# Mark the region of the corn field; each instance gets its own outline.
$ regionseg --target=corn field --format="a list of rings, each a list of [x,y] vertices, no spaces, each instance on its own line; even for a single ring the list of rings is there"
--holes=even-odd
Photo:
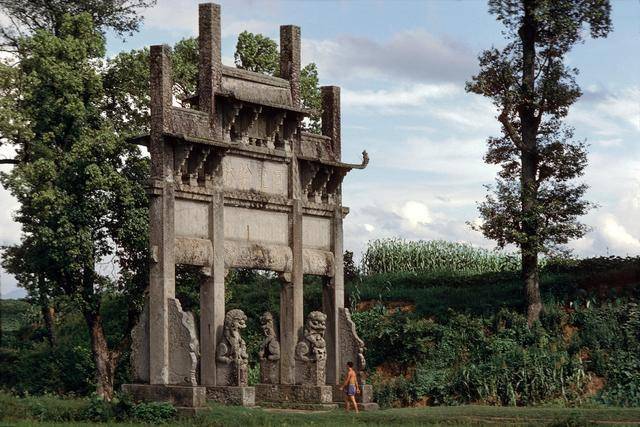
[[[395,238],[370,240],[362,260],[362,270],[365,275],[396,272],[423,272],[430,271],[460,273],[480,273],[510,271],[517,271],[520,267],[519,259],[516,255],[496,252],[463,243],[457,243],[438,240],[426,241],[411,241]]]

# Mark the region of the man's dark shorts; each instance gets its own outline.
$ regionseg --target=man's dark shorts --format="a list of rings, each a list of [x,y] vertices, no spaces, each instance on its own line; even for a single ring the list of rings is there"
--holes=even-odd
[[[345,391],[347,396],[355,396],[356,392],[356,388],[354,384],[349,384],[346,389]]]

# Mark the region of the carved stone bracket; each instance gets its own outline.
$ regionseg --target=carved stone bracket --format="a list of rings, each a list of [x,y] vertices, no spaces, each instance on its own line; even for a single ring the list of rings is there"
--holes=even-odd
[[[216,146],[176,139],[174,147],[174,159],[175,181],[180,188],[183,185],[194,187],[213,188],[214,178],[221,176],[221,170],[222,160],[227,151],[225,147]]]
[[[336,202],[336,196],[339,194],[343,180],[347,173],[347,169],[342,169],[334,168],[331,176],[326,185],[326,191],[327,203],[331,204]]]
[[[327,201],[326,194],[326,186],[333,172],[333,169],[324,165],[320,167],[318,172],[314,178],[311,185],[311,195],[316,203],[322,203],[323,201]]]
[[[295,114],[287,115],[286,119],[283,121],[282,130],[282,137],[285,151],[291,151],[292,141],[295,139],[299,139],[302,122],[302,116]]]
[[[301,186],[303,197],[307,198],[312,190],[312,183],[314,179],[320,168],[319,164],[313,162],[301,161],[300,164],[300,174]]]
[[[262,112],[262,106],[254,106],[250,108],[250,113],[248,119],[240,133],[240,137],[241,143],[245,144],[250,145],[251,143],[249,136],[248,136],[252,128],[257,122],[259,117]]]
[[[194,146],[193,144],[183,144],[185,145],[180,145],[175,148],[174,168],[176,177],[176,181],[180,182],[183,176],[186,176],[188,173],[188,161]]]
[[[342,182],[350,168],[342,167],[337,165],[325,164],[313,161],[301,160],[300,175],[302,193],[306,201],[310,201],[316,203],[321,203],[332,204],[337,202],[341,187]]]
[[[283,133],[283,124],[286,117],[286,111],[283,111],[274,113],[272,120],[268,121],[267,138],[267,147],[272,149],[276,148],[283,149],[285,145],[282,137]]]
[[[194,149],[195,155],[190,156],[189,161],[189,172],[188,170],[189,185],[194,186],[198,186],[198,181],[204,181],[204,173],[203,168],[206,161],[211,151],[210,147],[202,147],[198,147],[195,151]]]
[[[223,138],[230,143],[233,139],[232,131],[235,131],[236,122],[239,116],[243,106],[243,104],[239,102],[233,102],[225,111],[224,117],[223,132]]]

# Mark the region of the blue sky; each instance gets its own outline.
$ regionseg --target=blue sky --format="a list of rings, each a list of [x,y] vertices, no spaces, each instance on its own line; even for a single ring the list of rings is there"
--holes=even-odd
[[[477,70],[477,56],[483,48],[503,45],[502,28],[488,12],[486,1],[273,1],[239,0],[222,2],[223,62],[233,65],[233,51],[239,31],[259,32],[278,40],[279,24],[295,24],[302,27],[303,63],[317,62],[321,83],[342,86],[343,159],[358,162],[361,150],[367,149],[372,160],[365,171],[354,171],[344,180],[344,203],[352,209],[345,222],[345,248],[360,253],[371,238],[395,236],[413,239],[442,239],[467,242],[490,248],[494,246],[466,224],[477,220],[476,203],[486,194],[482,185],[494,182],[495,169],[482,163],[486,138],[499,132],[495,112],[488,100],[464,92],[464,84]],[[567,63],[580,69],[578,81],[585,93],[569,113],[568,123],[576,128],[575,136],[588,142],[590,164],[582,180],[591,186],[586,197],[600,206],[582,218],[593,230],[583,238],[568,245],[580,256],[607,254],[640,255],[640,123],[640,2],[633,0],[612,1],[613,32],[606,39],[588,40],[570,53]],[[124,41],[110,34],[108,38],[109,54],[159,43],[171,44],[197,33],[197,0],[159,0],[157,6],[142,13],[147,17],[141,31]],[[10,219],[15,203],[2,189],[0,203],[10,208],[0,211],[0,243],[9,244],[19,240],[19,228]],[[3,292],[16,288],[13,279],[3,273]]]

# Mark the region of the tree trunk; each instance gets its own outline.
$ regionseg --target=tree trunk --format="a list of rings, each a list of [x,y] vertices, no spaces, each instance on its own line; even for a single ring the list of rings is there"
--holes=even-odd
[[[525,235],[525,241],[521,243],[522,271],[525,299],[527,307],[527,319],[530,327],[538,318],[542,307],[539,286],[537,261],[539,244],[538,239],[537,203],[538,193],[537,173],[538,167],[538,156],[537,137],[539,120],[536,116],[536,107],[534,102],[535,84],[535,43],[537,28],[537,24],[535,20],[535,0],[524,0],[524,15],[519,34],[522,44],[523,63],[522,80],[522,103],[519,109],[522,143],[520,159],[521,163],[521,178],[522,230]]]
[[[38,274],[38,300],[45,325],[47,333],[47,338],[51,347],[53,347],[56,343],[56,337],[54,328],[55,324],[55,311],[47,292],[46,280],[43,274]]]
[[[45,325],[47,332],[47,338],[51,347],[54,347],[56,343],[56,336],[54,328],[55,322],[55,311],[54,307],[50,306],[49,304],[41,305],[41,309]]]
[[[104,399],[109,401],[113,398],[114,392],[114,380],[115,368],[118,360],[118,356],[109,351],[107,343],[104,334],[101,317],[99,314],[91,313],[84,313],[90,333],[92,354],[95,364],[96,393]]]
[[[538,320],[542,309],[541,297],[540,295],[538,270],[537,266],[538,262],[538,257],[537,253],[526,255],[523,252],[522,261],[522,269],[525,292],[525,299],[527,303],[527,321],[529,326],[532,326],[534,322]]]

